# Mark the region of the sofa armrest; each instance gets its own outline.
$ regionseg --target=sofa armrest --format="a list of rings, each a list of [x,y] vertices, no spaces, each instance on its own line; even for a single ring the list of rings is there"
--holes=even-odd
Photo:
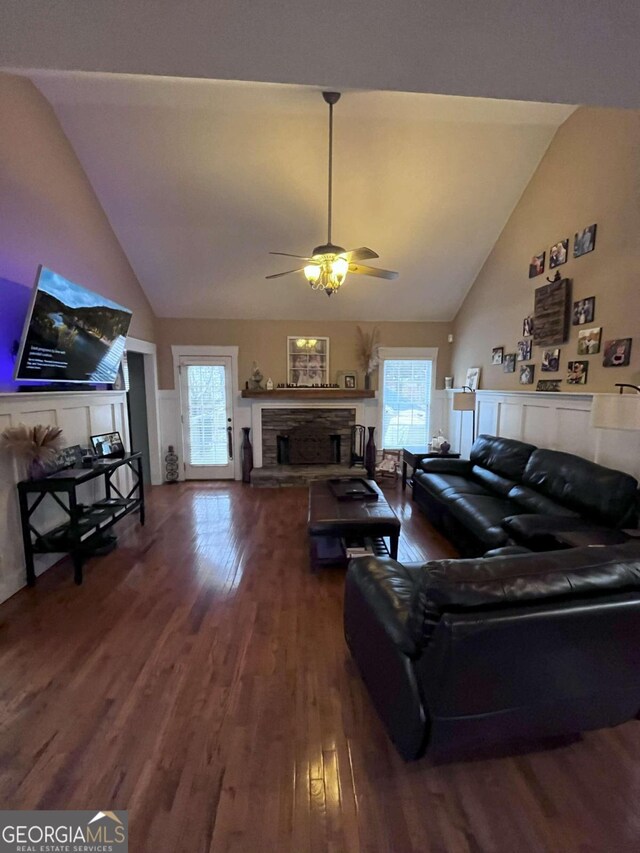
[[[444,457],[442,458],[429,458],[421,460],[416,467],[416,471],[422,471],[426,473],[444,473],[455,474],[461,476],[471,476],[472,464],[470,460],[458,459],[451,459]]]
[[[359,557],[350,561],[346,578],[345,607],[355,592],[365,604],[370,613],[382,627],[389,638],[405,655],[412,656],[417,654],[418,650],[415,642],[407,628],[407,620],[416,584],[416,571],[414,567],[410,570],[391,558],[371,557]]]

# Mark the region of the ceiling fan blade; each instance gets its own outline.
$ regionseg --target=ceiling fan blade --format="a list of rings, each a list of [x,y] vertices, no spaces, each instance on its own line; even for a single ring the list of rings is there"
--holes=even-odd
[[[290,257],[301,260],[308,261],[312,261],[315,259],[305,256],[301,256],[294,254],[279,252],[268,252],[274,255]]]
[[[268,279],[273,279],[295,273],[303,270],[305,268],[300,268],[291,270],[275,274],[269,275],[264,278]]]
[[[349,268],[349,272],[390,280],[396,279],[400,273],[397,272],[378,268],[359,264],[350,264]]]
[[[350,263],[357,261],[364,260],[374,259],[380,256],[372,250],[366,247],[361,247],[356,249],[346,251],[340,254],[340,256],[345,258]]]

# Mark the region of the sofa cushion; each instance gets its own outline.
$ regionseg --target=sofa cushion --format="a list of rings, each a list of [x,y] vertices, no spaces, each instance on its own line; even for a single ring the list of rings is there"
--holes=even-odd
[[[489,470],[507,479],[515,481],[520,481],[528,461],[535,448],[533,445],[510,439],[485,435],[480,435],[473,444],[470,454],[470,459],[473,464]]]
[[[451,474],[445,474],[423,473],[416,478],[421,485],[436,496],[442,496],[453,491],[460,494],[464,494],[487,495],[489,491],[480,484],[471,479]]]
[[[410,613],[405,624],[417,647],[424,647],[429,640],[443,613],[494,609],[534,604],[538,602],[640,589],[640,543],[634,542],[604,549],[588,547],[559,551],[495,557],[487,559],[445,560],[427,563],[412,597]]]
[[[523,483],[549,498],[583,515],[605,524],[613,526],[629,526],[634,523],[636,515],[636,493],[639,485],[634,478],[622,472],[607,468],[572,454],[538,448],[531,455],[524,472]]]
[[[499,547],[508,543],[508,536],[502,526],[502,521],[505,517],[518,514],[520,510],[517,505],[504,498],[491,495],[452,495],[447,495],[447,506],[451,513],[470,530],[477,539],[489,548]]]
[[[494,472],[477,465],[473,465],[471,473],[475,480],[485,486],[487,491],[506,497],[514,486],[516,485],[513,480],[502,477]]]
[[[553,515],[578,518],[579,514],[573,510],[560,504],[541,493],[527,486],[521,485],[516,485],[508,492],[508,497],[524,509],[527,513],[539,513],[545,515]]]

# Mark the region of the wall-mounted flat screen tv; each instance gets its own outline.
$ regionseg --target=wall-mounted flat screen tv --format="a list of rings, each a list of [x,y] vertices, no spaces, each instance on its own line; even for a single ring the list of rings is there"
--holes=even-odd
[[[31,308],[28,314],[16,363],[15,379],[21,381],[42,381],[111,384],[115,380],[124,351],[126,338],[132,315],[130,310],[61,276],[46,267],[40,266],[37,274]]]

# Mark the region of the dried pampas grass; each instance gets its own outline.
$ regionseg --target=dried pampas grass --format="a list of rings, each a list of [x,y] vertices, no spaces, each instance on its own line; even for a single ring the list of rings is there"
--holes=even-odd
[[[379,362],[378,347],[379,349],[379,329],[375,326],[371,332],[365,332],[357,325],[357,340],[356,353],[359,364],[361,368],[366,375],[370,375],[378,366]]]
[[[0,435],[0,450],[10,453],[20,460],[29,464],[35,461],[45,463],[53,460],[61,445],[62,428],[41,424],[31,427],[24,424],[20,424],[14,427],[8,427]]]

